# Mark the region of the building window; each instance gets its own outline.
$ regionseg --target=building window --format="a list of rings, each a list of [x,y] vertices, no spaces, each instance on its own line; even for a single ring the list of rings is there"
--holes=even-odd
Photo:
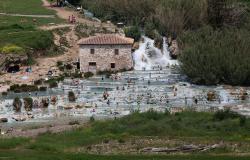
[[[115,50],[115,55],[119,55],[119,49],[115,49],[114,52]]]
[[[115,63],[111,63],[111,69],[115,69]]]
[[[90,53],[93,54],[95,53],[95,49],[90,49]]]
[[[89,62],[89,66],[96,66],[96,62]]]

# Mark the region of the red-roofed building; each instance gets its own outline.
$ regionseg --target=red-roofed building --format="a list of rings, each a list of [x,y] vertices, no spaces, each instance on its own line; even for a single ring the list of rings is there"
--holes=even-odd
[[[95,36],[82,39],[78,42],[79,47],[79,49],[80,68],[82,72],[92,72],[108,70],[113,70],[130,69],[133,67],[132,50],[132,46],[134,42],[134,40],[130,38],[124,37],[118,35],[112,34],[107,34],[105,35]]]

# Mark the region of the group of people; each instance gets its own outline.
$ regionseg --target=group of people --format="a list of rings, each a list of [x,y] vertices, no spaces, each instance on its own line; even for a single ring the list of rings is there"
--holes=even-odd
[[[76,17],[73,15],[71,15],[71,17],[70,15],[68,19],[69,23],[73,23],[71,24],[76,23]]]

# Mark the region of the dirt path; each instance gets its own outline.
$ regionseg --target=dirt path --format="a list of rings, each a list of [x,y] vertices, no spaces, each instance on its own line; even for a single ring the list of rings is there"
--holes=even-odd
[[[47,72],[49,68],[55,66],[56,62],[59,61],[68,61],[68,62],[72,61],[76,61],[78,57],[78,47],[77,43],[79,39],[77,37],[74,29],[75,29],[76,24],[63,24],[59,25],[51,26],[46,26],[40,27],[45,30],[50,30],[63,28],[68,27],[70,28],[70,31],[64,35],[66,38],[70,46],[65,54],[57,57],[49,58],[40,58],[36,60],[39,62],[39,68],[43,68],[42,71],[46,71]],[[43,6],[51,10],[55,10],[58,17],[63,19],[68,20],[69,16],[75,15],[77,23],[80,23],[91,27],[96,26],[94,27],[99,27],[101,26],[106,28],[110,30],[116,30],[116,26],[112,24],[98,22],[96,21],[92,21],[85,18],[77,12],[72,10],[68,10],[64,8],[58,7],[51,7],[49,2],[46,0],[42,0],[43,2]],[[58,43],[60,36],[55,34],[55,43]]]
[[[104,23],[90,20],[85,18],[81,15],[80,16],[79,12],[71,10],[66,10],[65,8],[59,7],[50,7],[50,3],[46,0],[41,0],[43,1],[43,5],[47,8],[51,10],[57,11],[56,12],[57,16],[62,19],[68,20],[69,16],[73,16],[72,15],[76,17],[76,19],[77,23],[81,23],[91,27],[93,26],[98,27],[102,26],[103,27],[111,29],[109,30],[114,30],[116,29],[116,25],[115,27],[112,23]]]

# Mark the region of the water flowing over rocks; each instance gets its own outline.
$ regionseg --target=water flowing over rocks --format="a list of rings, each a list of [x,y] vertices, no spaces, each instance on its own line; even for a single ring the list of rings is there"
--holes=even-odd
[[[186,76],[180,73],[179,68],[178,61],[171,59],[165,37],[162,50],[159,49],[154,46],[154,41],[144,36],[144,42],[141,42],[138,50],[133,53],[134,63],[134,70],[116,74],[110,76],[102,75],[98,75],[88,79],[66,79],[59,84],[57,88],[51,89],[44,92],[26,93],[10,93],[6,96],[1,97],[0,106],[0,117],[6,117],[9,123],[18,122],[25,120],[29,122],[34,121],[41,121],[52,118],[63,117],[96,117],[100,116],[109,117],[117,117],[126,115],[138,110],[142,112],[152,109],[159,111],[163,111],[168,110],[172,113],[180,112],[186,109],[191,109],[197,111],[215,111],[219,109],[229,108],[244,115],[250,115],[250,100],[248,96],[250,93],[250,88],[246,87],[220,86],[202,86],[190,84]],[[15,113],[12,105],[14,97],[24,98],[28,96],[33,97],[33,104],[32,111],[27,112],[22,105],[20,113]],[[68,92],[73,92],[75,96],[75,102],[69,102]]]

